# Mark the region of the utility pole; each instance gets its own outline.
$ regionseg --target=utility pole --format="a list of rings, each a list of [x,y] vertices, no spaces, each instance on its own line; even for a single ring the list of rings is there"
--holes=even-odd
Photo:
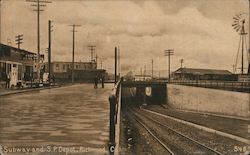
[[[117,82],[117,57],[118,51],[117,47],[115,47],[115,85]]]
[[[168,69],[169,73],[168,71],[169,75],[168,74],[169,81],[168,79],[169,83],[171,78],[170,75],[171,75],[170,66],[170,56],[171,56],[175,53],[173,51],[175,50],[171,49],[168,49],[166,50],[165,51],[165,56],[168,56],[168,64],[169,62],[168,67]]]
[[[118,45],[118,77],[120,78],[121,67],[120,64],[120,47]]]
[[[0,42],[1,44],[2,32],[1,34],[2,29],[2,25],[1,27],[2,24],[1,25],[2,22],[1,18],[3,17],[1,17],[2,13],[2,6],[3,0],[0,0]]]
[[[145,81],[146,73],[146,65],[144,65],[144,79]]]
[[[153,71],[154,63],[153,58],[151,62],[152,64],[152,73],[151,74],[153,80]]]
[[[91,63],[93,60],[93,56],[96,46],[90,45],[89,47],[88,45],[90,52],[91,50]]]
[[[183,71],[183,67],[184,59],[182,59],[184,58],[180,59],[181,67],[181,79],[183,79],[183,74],[182,76]]]
[[[97,60],[98,58],[97,53],[95,58],[96,60],[96,70],[97,68]]]
[[[32,11],[36,11],[37,13],[37,77],[39,80],[39,84],[40,82],[40,63],[39,65],[40,61],[40,12],[44,11],[45,10],[41,9],[41,7],[45,7],[46,5],[46,3],[52,3],[51,1],[43,0],[26,0],[26,2],[31,2],[32,4],[30,5],[37,8]]]
[[[71,75],[72,79],[72,85],[74,82],[74,62],[75,48],[75,32],[78,32],[74,29],[77,27],[80,27],[82,25],[80,25],[73,24],[68,26],[71,26],[73,28],[71,32],[73,33],[72,48],[72,70],[71,74],[72,76]]]
[[[101,65],[101,70],[102,68],[102,64],[103,64],[101,59],[100,67]]]
[[[233,73],[235,74],[236,70],[236,65],[234,64],[232,65],[233,69]]]
[[[15,40],[17,45],[18,45],[18,49],[20,49],[20,45],[24,42],[22,42],[23,38],[23,35],[17,35],[15,38],[17,39]]]
[[[51,23],[53,22],[50,20],[48,22],[48,65],[49,79],[49,87],[51,84],[51,75],[52,77],[51,72],[51,32],[53,31],[52,28],[53,27]]]
[[[181,66],[181,70],[183,67],[184,59],[180,59]]]

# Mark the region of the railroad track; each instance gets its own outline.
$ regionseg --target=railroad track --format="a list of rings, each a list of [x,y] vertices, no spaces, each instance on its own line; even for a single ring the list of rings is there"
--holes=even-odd
[[[217,134],[217,135],[232,139],[242,143],[248,144],[249,146],[250,142],[249,139],[248,139],[241,137],[231,134],[221,131],[206,127],[195,123],[184,120],[167,115],[156,112],[151,110],[145,109],[142,108],[142,110],[147,112],[161,117],[165,117],[165,118],[173,120],[180,123],[185,124],[189,126],[191,126],[198,129],[203,130],[207,132]]]
[[[205,145],[200,142],[189,137],[175,130],[164,124],[163,124],[157,120],[154,119],[141,112],[135,110],[131,108],[129,108],[129,110],[134,117],[135,121],[139,123],[159,144],[170,154],[172,155],[179,154],[188,154],[188,153],[192,154],[196,152],[197,153],[214,154],[221,155],[223,154],[214,149]],[[147,122],[147,124],[151,124],[147,121],[149,121],[154,124],[156,125],[154,126],[150,126],[143,122]],[[181,148],[181,146],[188,146],[188,148]],[[153,129],[156,127],[160,128],[160,130]],[[190,149],[192,149],[193,153],[190,152]],[[160,131],[162,131],[162,134],[160,134]],[[177,146],[178,142],[180,145]],[[168,134],[163,134],[165,133],[170,133]]]

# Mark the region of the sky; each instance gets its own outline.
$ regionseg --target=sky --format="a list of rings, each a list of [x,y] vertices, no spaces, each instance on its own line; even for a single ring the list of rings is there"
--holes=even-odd
[[[246,19],[246,30],[248,33],[249,9],[249,4],[248,0],[155,0],[52,0],[52,3],[47,4],[40,16],[41,38],[41,53],[45,53],[45,50],[48,46],[48,20],[53,20],[52,45],[52,61],[72,61],[72,29],[69,25],[74,24],[78,24],[82,27],[77,27],[75,46],[75,61],[89,61],[91,53],[88,49],[88,45],[95,45],[98,56],[98,66],[100,69],[100,60],[102,60],[104,68],[111,72],[114,70],[114,47],[119,45],[121,72],[124,74],[129,71],[139,72],[141,68],[151,71],[151,61],[154,60],[154,70],[167,70],[168,66],[168,60],[163,51],[169,49],[174,49],[174,54],[171,58],[171,70],[177,70],[180,66],[180,59],[184,59],[183,67],[192,68],[226,69],[232,71],[232,66],[235,62],[240,36],[232,27],[233,17],[241,12]],[[37,22],[36,13],[30,3],[23,0],[2,0],[0,9],[1,23],[1,43],[8,44],[7,40],[11,41],[12,46],[15,46],[15,36],[19,34],[24,34],[24,42],[21,46],[22,49],[37,52]]]

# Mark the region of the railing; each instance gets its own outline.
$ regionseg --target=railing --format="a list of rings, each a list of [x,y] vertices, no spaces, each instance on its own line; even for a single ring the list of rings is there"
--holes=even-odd
[[[171,83],[176,84],[192,86],[199,87],[208,88],[219,89],[231,91],[246,92],[250,93],[250,82],[246,82],[228,81],[210,81],[192,80],[178,81],[174,80],[176,81],[171,81]]]
[[[109,144],[108,149],[109,147],[109,153],[110,155],[114,155],[115,151],[118,151],[119,143],[119,137],[120,121],[120,117],[121,99],[121,82],[123,81],[122,77],[116,84],[112,91],[111,95],[109,96],[110,108],[110,117],[109,140]]]

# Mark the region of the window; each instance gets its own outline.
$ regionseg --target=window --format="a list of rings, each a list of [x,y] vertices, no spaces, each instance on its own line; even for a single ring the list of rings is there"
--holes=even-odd
[[[63,69],[64,71],[66,67],[64,63],[63,65]]]

